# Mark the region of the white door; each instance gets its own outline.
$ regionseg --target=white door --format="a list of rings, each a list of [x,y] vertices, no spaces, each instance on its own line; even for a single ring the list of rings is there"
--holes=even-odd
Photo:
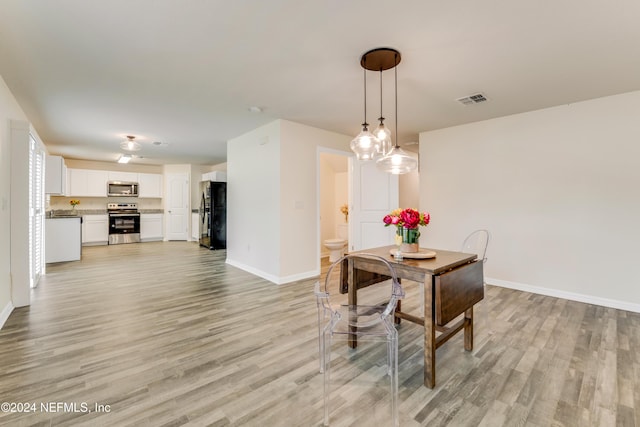
[[[188,174],[180,173],[167,174],[167,194],[165,199],[166,223],[166,231],[165,235],[167,240],[188,240],[189,236],[188,229],[190,217],[189,213],[189,178]]]
[[[349,157],[349,164],[350,175],[349,184],[350,188],[349,239],[349,250],[354,251],[394,244],[395,229],[391,227],[384,227],[383,217],[399,207],[399,181],[398,176],[378,170],[374,161],[365,162],[356,160],[355,157]]]

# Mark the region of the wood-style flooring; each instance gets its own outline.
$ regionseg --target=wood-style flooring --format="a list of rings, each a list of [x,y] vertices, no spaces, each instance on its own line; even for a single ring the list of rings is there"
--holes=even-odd
[[[278,286],[224,263],[226,251],[210,251],[190,242],[155,242],[151,243],[83,248],[82,261],[49,265],[39,287],[32,292],[32,306],[15,309],[0,332],[0,402],[31,405],[28,412],[0,412],[0,425],[21,426],[281,426],[320,426],[322,419],[322,376],[318,371],[317,320],[312,280]],[[640,314],[488,286],[485,299],[476,307],[475,350],[464,352],[461,333],[437,351],[437,385],[433,391],[422,386],[422,332],[419,326],[404,321],[399,328],[400,417],[403,426],[640,426]],[[362,343],[356,351],[335,343],[332,358],[332,426],[381,426],[389,424],[389,381],[384,372],[386,349],[378,343]],[[408,294],[402,308],[417,307],[419,290],[416,284],[403,283]]]

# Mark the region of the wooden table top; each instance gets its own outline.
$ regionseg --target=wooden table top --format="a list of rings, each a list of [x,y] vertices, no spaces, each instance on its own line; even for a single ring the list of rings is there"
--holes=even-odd
[[[462,265],[466,264],[477,259],[477,255],[459,252],[442,250],[429,248],[423,248],[436,252],[436,257],[427,259],[409,259],[405,257],[402,261],[396,261],[390,251],[396,249],[395,244],[383,247],[373,248],[357,251],[349,252],[349,254],[370,254],[380,256],[391,262],[393,266],[402,269],[418,271],[432,275],[437,275],[456,267]]]

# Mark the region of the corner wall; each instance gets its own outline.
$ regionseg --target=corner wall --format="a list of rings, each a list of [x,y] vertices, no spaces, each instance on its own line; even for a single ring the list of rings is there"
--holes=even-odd
[[[228,204],[227,209],[227,263],[243,269],[278,284],[289,282],[318,275],[320,263],[318,203],[318,146],[347,151],[350,137],[283,120],[277,120],[229,141],[227,147]]]
[[[2,326],[10,314],[13,308],[11,296],[11,246],[10,241],[11,219],[10,189],[12,176],[11,159],[11,133],[10,120],[17,120],[26,121],[27,118],[0,75],[0,328]]]
[[[485,275],[488,283],[586,302],[640,312],[640,272],[637,268],[640,236],[640,200],[638,196],[640,147],[640,91],[618,95],[419,134],[421,162],[420,209],[432,212],[432,222],[423,234],[428,247],[458,250],[466,234],[478,228],[487,228],[491,233]]]
[[[319,154],[318,147],[347,151],[352,137],[284,120],[280,122],[282,127],[281,152],[281,198],[282,222],[281,245],[282,260],[280,276],[283,283],[315,276],[320,274],[320,253],[318,203],[320,196],[318,189],[318,160]]]
[[[275,121],[228,141],[227,148],[227,263],[277,283],[280,275],[280,180],[280,121]]]

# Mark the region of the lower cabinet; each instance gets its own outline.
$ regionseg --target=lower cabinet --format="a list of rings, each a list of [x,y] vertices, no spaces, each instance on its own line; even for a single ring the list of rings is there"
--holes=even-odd
[[[83,215],[82,232],[82,243],[84,246],[95,245],[104,245],[108,244],[109,224],[108,215]]]
[[[81,224],[80,217],[71,217],[67,218],[47,218],[45,221],[45,262],[48,263],[68,261],[75,261],[81,259]]]
[[[142,242],[163,240],[163,214],[140,214],[140,238]]]

